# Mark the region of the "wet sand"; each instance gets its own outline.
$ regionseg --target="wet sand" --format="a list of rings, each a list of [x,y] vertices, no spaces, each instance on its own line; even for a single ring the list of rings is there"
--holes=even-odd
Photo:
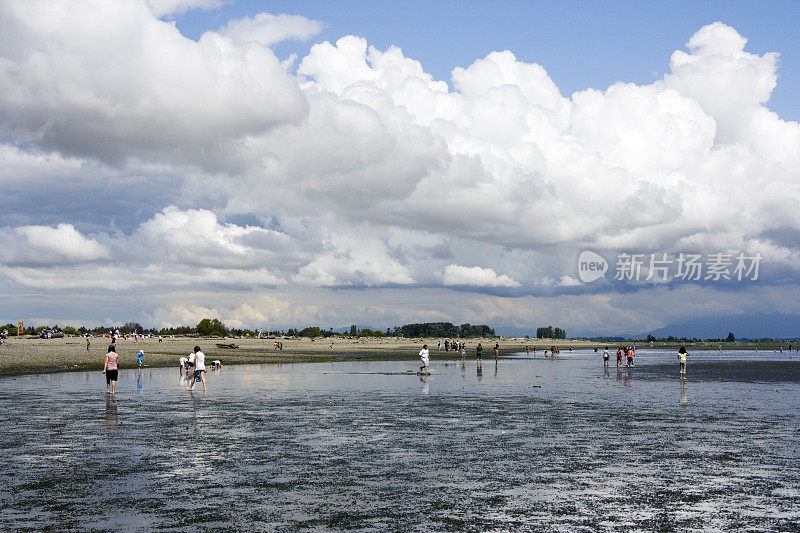
[[[687,379],[698,382],[712,381],[754,383],[800,382],[800,361],[760,360],[754,359],[752,360],[736,360],[688,361],[687,366]],[[679,366],[675,362],[669,363],[661,362],[634,369],[638,376],[644,378],[652,378],[661,376],[676,375]]]
[[[166,338],[160,344],[157,339],[131,340],[117,340],[116,345],[121,368],[136,368],[136,354],[141,348],[145,353],[144,364],[149,367],[178,366],[180,357],[187,356],[195,345],[199,345],[206,355],[207,363],[218,358],[224,365],[243,364],[314,362],[357,360],[408,359],[415,358],[423,344],[427,343],[432,354],[438,358],[457,358],[457,352],[436,352],[437,339],[336,339],[330,348],[331,340],[283,339],[283,351],[274,350],[274,339],[217,339],[180,337]],[[71,371],[101,370],[110,340],[106,338],[92,338],[88,353],[85,338],[75,337],[56,339],[19,339],[12,337],[8,343],[0,346],[0,376]],[[492,349],[496,341],[501,344],[501,355],[523,350],[526,345],[541,347],[553,344],[564,347],[586,348],[595,344],[579,341],[563,341],[559,344],[527,342],[523,339],[502,340],[488,339],[467,339],[469,352],[474,356],[474,347],[481,341],[484,348],[484,357],[493,357]],[[217,348],[216,343],[225,344],[233,343],[240,347],[235,349]]]
[[[554,359],[509,357],[484,362],[481,374],[474,359],[464,362],[433,360],[430,377],[415,375],[416,361],[363,361],[322,364],[275,364],[230,366],[208,374],[208,393],[189,393],[173,369],[122,370],[116,398],[106,395],[100,372],[46,374],[0,378],[0,419],[5,420],[0,461],[0,529],[10,531],[72,530],[265,531],[315,530],[416,531],[798,531],[800,476],[798,417],[800,407],[799,361],[692,360],[686,384],[677,381],[677,363],[665,364],[666,353],[641,354],[634,369],[605,369],[592,352]],[[742,373],[742,366],[782,368],[769,382]]]

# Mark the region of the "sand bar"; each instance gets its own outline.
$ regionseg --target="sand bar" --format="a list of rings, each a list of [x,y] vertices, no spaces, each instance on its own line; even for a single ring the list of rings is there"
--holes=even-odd
[[[234,339],[177,337],[165,338],[159,343],[157,338],[135,341],[122,339],[115,341],[121,368],[135,368],[136,354],[140,349],[145,351],[145,365],[151,367],[177,366],[180,357],[187,356],[195,345],[199,345],[206,355],[206,361],[218,359],[225,365],[238,364],[312,362],[356,360],[406,359],[415,358],[422,345],[427,342],[434,358],[457,358],[456,352],[436,352],[437,339],[416,339],[394,338],[375,339],[339,338],[333,340],[333,348],[330,339],[278,339],[283,345],[283,350],[274,350],[275,339]],[[70,371],[101,370],[110,340],[106,338],[90,338],[90,351],[86,351],[86,339],[81,337],[69,337],[57,339],[26,339],[12,337],[0,347],[0,376]],[[555,345],[565,349],[571,346],[576,349],[593,347],[598,344],[585,341],[549,341],[517,339],[466,339],[468,354],[474,358],[474,348],[480,341],[484,346],[484,357],[491,357],[495,342],[499,342],[501,355],[522,351],[527,346],[535,346],[540,350]],[[217,344],[236,344],[237,348],[218,348]]]

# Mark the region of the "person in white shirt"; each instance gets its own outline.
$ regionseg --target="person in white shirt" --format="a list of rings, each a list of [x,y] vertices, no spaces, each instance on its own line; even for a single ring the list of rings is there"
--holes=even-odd
[[[181,357],[179,360],[179,375],[183,375],[186,371],[188,359],[187,357]]]
[[[191,384],[187,388],[190,392],[197,381],[202,381],[204,392],[206,389],[206,385],[204,377],[206,370],[204,362],[205,354],[201,351],[199,346],[195,346],[193,354],[194,356],[194,372]]]
[[[193,350],[188,357],[188,361],[186,365],[186,379],[188,380],[193,375],[195,363],[195,353]]]
[[[428,372],[429,364],[429,352],[427,344],[425,344],[422,349],[419,353],[419,356],[423,364],[419,369],[424,372]]]

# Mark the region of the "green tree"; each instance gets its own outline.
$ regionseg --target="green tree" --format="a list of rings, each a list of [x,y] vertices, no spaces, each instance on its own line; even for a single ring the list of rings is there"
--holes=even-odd
[[[734,342],[735,340],[735,336],[733,332],[729,332],[729,333],[726,340],[729,342]]]
[[[224,324],[216,318],[212,319],[204,318],[198,324],[196,328],[197,335],[206,336],[227,336],[228,330]]]
[[[299,335],[301,336],[313,338],[319,337],[322,333],[319,327],[307,327],[300,331]]]

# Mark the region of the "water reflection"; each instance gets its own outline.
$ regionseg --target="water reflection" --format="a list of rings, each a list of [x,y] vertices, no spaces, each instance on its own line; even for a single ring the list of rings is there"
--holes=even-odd
[[[680,386],[680,398],[679,403],[684,406],[688,405],[688,401],[686,393],[686,385],[685,380],[681,380]]]
[[[194,428],[195,433],[199,434],[201,419],[205,417],[205,404],[206,390],[196,393],[190,390],[191,391],[187,391],[191,399],[192,404]]]
[[[117,427],[119,423],[118,418],[117,401],[114,395],[107,394],[106,399],[105,413],[104,419],[106,431],[106,435],[113,438],[116,434]]]
[[[482,380],[482,363],[469,373],[461,362],[437,362],[432,377],[418,375],[415,361],[226,367],[222,373],[208,372],[208,394],[187,392],[175,379],[174,368],[148,369],[148,389],[139,393],[132,369],[118,389],[118,398],[106,397],[100,372],[0,379],[2,513],[0,530],[134,530],[189,529],[197,524],[208,530],[315,530],[492,531],[709,530],[794,530],[799,517],[796,487],[800,486],[800,441],[796,413],[800,412],[800,370],[789,369],[779,382],[736,381],[751,364],[713,367],[713,374],[692,371],[692,403],[687,402],[688,385],[681,387],[676,417],[674,354],[650,367],[646,357],[636,363],[636,387],[630,386],[635,369],[617,371],[617,380],[597,381],[598,360],[572,353],[555,360],[503,358],[504,374]],[[94,460],[108,444],[103,434],[113,439],[116,476],[109,476],[105,462]],[[419,487],[428,487],[426,504],[435,512],[420,512]],[[201,496],[212,505],[185,506]],[[466,445],[471,453],[452,455]]]
[[[423,373],[421,373],[419,377],[423,385],[421,391],[423,395],[428,395],[429,393],[429,376]]]

